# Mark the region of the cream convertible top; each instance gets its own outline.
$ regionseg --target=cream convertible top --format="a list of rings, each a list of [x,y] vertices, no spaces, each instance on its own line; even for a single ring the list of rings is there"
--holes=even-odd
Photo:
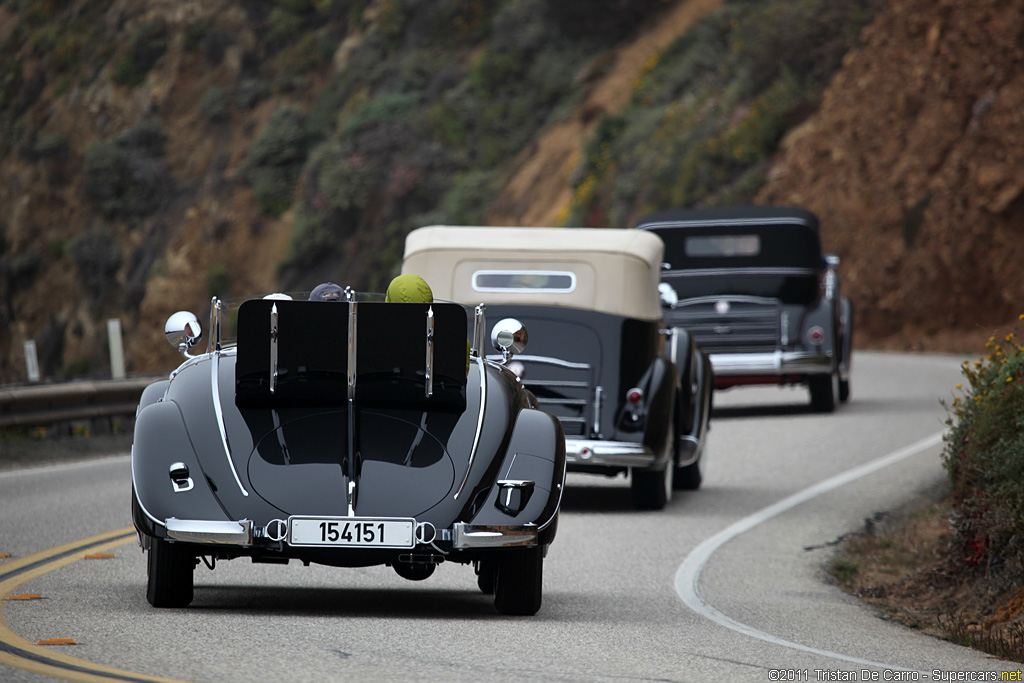
[[[419,274],[430,284],[436,299],[469,304],[536,304],[587,309],[645,320],[662,320],[658,288],[664,247],[661,239],[649,231],[605,228],[531,228],[430,226],[415,230],[407,236],[402,272]]]

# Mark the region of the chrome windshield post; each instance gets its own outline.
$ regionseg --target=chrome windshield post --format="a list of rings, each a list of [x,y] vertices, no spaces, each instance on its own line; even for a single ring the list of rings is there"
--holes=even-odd
[[[485,304],[481,303],[475,307],[474,316],[474,321],[473,340],[471,354],[477,357],[483,357],[486,355],[484,351],[486,320],[486,308]]]
[[[274,394],[276,390],[276,385],[278,374],[278,312],[276,302],[272,306],[270,314],[270,362],[269,393]]]
[[[430,398],[433,392],[433,374],[432,370],[433,362],[434,314],[431,306],[427,308],[426,319],[426,347],[425,370],[425,397]]]

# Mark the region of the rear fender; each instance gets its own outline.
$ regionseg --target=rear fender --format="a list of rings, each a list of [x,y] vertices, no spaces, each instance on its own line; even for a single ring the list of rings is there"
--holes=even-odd
[[[170,516],[185,519],[228,520],[201,467],[177,404],[172,401],[158,401],[141,408],[136,421],[131,460],[133,487],[138,507],[135,523],[139,531],[148,535],[155,533],[162,536],[164,523]],[[175,463],[183,463],[188,469],[189,475],[186,481],[175,483],[168,474]]]
[[[531,409],[524,409],[519,412],[510,442],[496,480],[480,510],[471,521],[472,525],[514,526],[531,524],[543,529],[553,522],[560,503],[565,477],[565,440],[560,422],[548,413]],[[503,487],[499,482],[534,482],[520,490],[508,483]],[[521,504],[523,494],[529,497]]]
[[[801,323],[798,343],[800,347],[809,351],[820,351],[833,358],[833,370],[838,362],[835,351],[837,344],[836,333],[838,328],[833,303],[823,298],[818,300],[817,305],[806,310]],[[810,331],[815,327],[820,327],[824,333],[823,343],[819,345],[812,344],[810,340]]]
[[[672,441],[670,431],[672,426],[674,405],[677,394],[678,373],[675,366],[664,357],[656,357],[644,377],[648,380],[644,389],[646,397],[643,443],[659,457],[653,469],[659,469],[664,466],[665,459],[671,454]]]

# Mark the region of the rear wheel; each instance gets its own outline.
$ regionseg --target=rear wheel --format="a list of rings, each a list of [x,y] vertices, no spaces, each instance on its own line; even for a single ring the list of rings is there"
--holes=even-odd
[[[674,490],[697,490],[701,485],[702,481],[701,458],[700,457],[693,463],[678,469],[675,474],[673,485]]]
[[[525,548],[513,548],[503,551],[501,557],[497,562],[494,590],[494,605],[500,614],[527,616],[534,615],[539,610],[542,601],[543,545]]]
[[[816,375],[811,377],[809,381],[809,387],[811,406],[815,412],[828,413],[833,412],[838,402],[839,386],[838,374],[834,372],[827,375]]]
[[[147,600],[153,607],[185,607],[193,600],[194,572],[197,557],[181,546],[156,538],[151,538],[147,561],[148,580],[147,587]]]
[[[632,469],[631,474],[631,487],[634,506],[638,509],[649,510],[662,510],[671,499],[675,470],[674,463],[670,460],[662,470],[657,471]]]
[[[497,565],[494,561],[482,560],[476,563],[476,570],[478,586],[482,593],[492,596],[495,592],[495,588],[497,573]]]

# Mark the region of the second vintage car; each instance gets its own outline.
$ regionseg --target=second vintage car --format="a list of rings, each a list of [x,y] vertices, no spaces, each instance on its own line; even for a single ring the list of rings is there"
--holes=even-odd
[[[837,256],[822,254],[818,218],[811,212],[798,207],[754,206],[665,211],[642,218],[636,227],[660,236],[665,244],[665,269],[661,278],[668,319],[691,330],[699,347],[710,355],[718,388],[767,384],[807,386],[812,410],[831,413],[839,402],[849,399],[853,320],[850,300],[841,294]]]
[[[523,348],[526,333],[519,322],[504,319],[493,326],[492,340],[503,355],[496,361],[484,359],[485,313],[450,303],[389,303],[347,291],[333,302],[310,301],[279,295],[234,302],[212,301],[211,338],[203,353],[191,353],[202,334],[197,317],[185,311],[171,315],[164,331],[187,359],[179,368],[144,391],[138,410],[132,451],[133,519],[148,558],[147,600],[156,607],[183,607],[193,601],[193,574],[201,558],[211,570],[218,561],[246,557],[257,563],[284,564],[292,560],[342,567],[388,565],[406,579],[426,579],[442,561],[475,565],[478,584],[503,614],[531,615],[541,607],[544,556],[555,536],[565,474],[564,436],[559,421],[541,409],[504,364]],[[472,326],[474,345],[470,353],[466,325]]]
[[[512,317],[525,323],[533,336],[528,354],[519,354],[510,365],[543,408],[559,417],[565,433],[567,466],[570,471],[629,476],[633,501],[639,509],[662,509],[676,489],[697,489],[701,484],[711,399],[712,375],[710,363],[684,328],[666,326],[658,292],[663,246],[658,236],[640,231],[615,229],[431,226],[412,231],[406,239],[403,272],[420,274],[431,284],[436,297],[468,305],[485,304],[489,315]]]

